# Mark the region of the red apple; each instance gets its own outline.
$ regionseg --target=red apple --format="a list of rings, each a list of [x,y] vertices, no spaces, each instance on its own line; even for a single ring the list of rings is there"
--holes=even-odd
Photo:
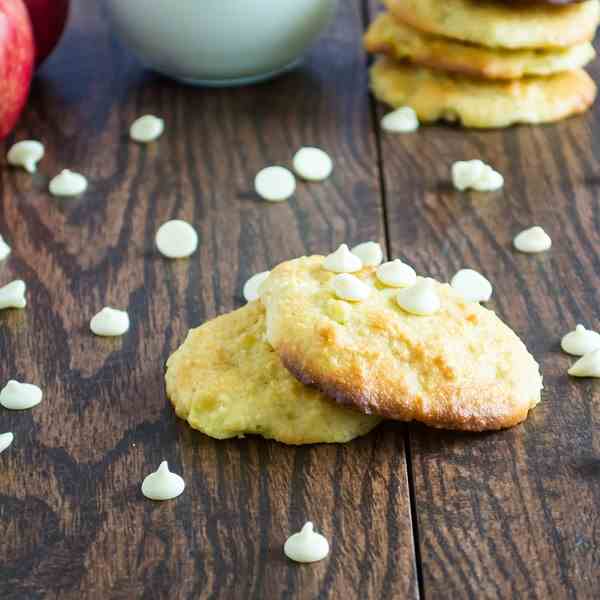
[[[14,127],[21,113],[27,99],[33,72],[35,50],[31,23],[25,6],[21,0],[0,0],[0,139],[4,138]]]
[[[24,0],[30,15],[33,27],[36,49],[36,68],[42,63],[52,51],[58,43],[63,32],[67,20],[69,9],[69,0]]]

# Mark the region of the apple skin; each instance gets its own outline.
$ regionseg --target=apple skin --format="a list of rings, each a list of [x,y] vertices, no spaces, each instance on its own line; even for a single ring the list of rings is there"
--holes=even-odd
[[[33,28],[36,50],[36,58],[35,62],[36,68],[48,57],[58,43],[64,30],[69,11],[69,0],[23,0],[29,12]]]
[[[28,97],[34,66],[35,49],[32,29],[30,19],[25,6],[21,0],[0,0],[0,140],[10,133],[14,127],[23,109]]]

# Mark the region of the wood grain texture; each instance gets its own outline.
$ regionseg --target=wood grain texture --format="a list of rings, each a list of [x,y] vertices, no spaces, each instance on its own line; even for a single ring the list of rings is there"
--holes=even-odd
[[[543,401],[524,424],[509,431],[482,435],[464,435],[411,426],[409,455],[418,523],[417,536],[425,598],[599,598],[600,524],[600,389],[597,381],[569,379],[566,371],[574,360],[560,351],[560,338],[579,322],[598,330],[600,234],[598,216],[598,178],[600,107],[587,115],[547,127],[520,127],[502,131],[477,132],[442,126],[424,127],[416,135],[392,136],[380,133],[380,148],[391,255],[405,259],[420,271],[447,281],[461,267],[478,269],[494,283],[494,297],[488,305],[518,332],[541,365],[545,386]],[[460,193],[452,189],[448,173],[454,160],[481,158],[505,175],[505,188],[493,194]],[[512,248],[513,235],[534,224],[543,225],[555,243],[551,251],[540,255],[521,255]],[[591,71],[598,80],[600,70],[596,64]],[[379,117],[386,107],[378,106]]]
[[[325,252],[342,241],[384,240],[383,209],[370,100],[367,93],[365,61],[359,42],[363,15],[359,3],[343,3],[336,24],[300,69],[273,82],[241,90],[203,90],[187,88],[144,71],[110,35],[97,2],[76,1],[67,37],[35,82],[29,107],[15,135],[0,148],[3,155],[13,140],[33,137],[46,143],[47,154],[36,176],[2,166],[0,170],[0,232],[12,243],[13,255],[0,265],[0,285],[20,276],[29,285],[27,310],[0,312],[0,383],[11,377],[40,384],[46,395],[41,406],[23,413],[0,411],[0,431],[15,431],[15,442],[0,458],[0,597],[4,599],[258,598],[412,598],[418,594],[405,454],[406,429],[392,423],[349,445],[291,448],[257,439],[216,442],[178,422],[166,400],[163,383],[163,363],[192,326],[240,304],[242,283],[252,274],[285,259],[310,252]],[[266,164],[288,163],[297,147],[315,144],[331,152],[336,162],[335,176],[323,185],[301,184],[295,199],[277,206],[257,201],[251,190],[255,173]],[[191,260],[172,262],[159,257],[153,248],[154,232],[169,218],[189,219],[200,232],[200,248]],[[332,540],[331,558],[313,566],[297,566],[283,558],[283,540],[310,518]],[[178,500],[158,505],[142,498],[140,481],[164,459],[187,480],[187,490]],[[89,318],[105,305],[129,309],[133,328],[120,340],[99,339],[89,334]],[[58,200],[46,193],[49,178],[67,166],[90,177],[90,190],[80,199]],[[144,113],[156,113],[166,120],[166,133],[158,143],[145,148],[128,142],[127,129],[134,119]]]

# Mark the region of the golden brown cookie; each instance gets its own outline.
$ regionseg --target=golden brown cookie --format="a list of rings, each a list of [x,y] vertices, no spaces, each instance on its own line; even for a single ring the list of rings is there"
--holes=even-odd
[[[346,442],[371,430],[380,422],[379,418],[365,415],[346,407],[341,407],[316,391],[301,384],[283,367],[277,355],[265,340],[265,325],[264,308],[260,302],[253,302],[235,311],[212,320],[190,331],[184,344],[168,359],[166,377],[167,393],[179,417],[187,420],[191,426],[219,440],[254,433],[288,444],[304,444],[326,442]]]
[[[436,427],[478,431],[505,428],[523,421],[531,408],[540,401],[541,378],[537,364],[517,335],[490,310],[464,300],[448,285],[436,284],[435,288],[441,300],[441,309],[430,317],[414,316],[403,311],[394,300],[398,290],[382,287],[376,280],[373,268],[365,268],[356,275],[373,289],[363,302],[350,303],[335,299],[331,285],[334,274],[322,268],[323,256],[312,256],[285,262],[274,269],[263,285],[261,299],[267,310],[267,337],[285,365],[300,381],[313,386],[342,404],[356,407],[362,411],[400,420],[417,420]]]
[[[590,107],[596,97],[596,85],[587,73],[580,69],[560,73],[546,77],[531,77],[508,81],[475,79],[403,63],[385,57],[376,61],[370,72],[371,89],[376,97],[392,107],[409,106],[413,108],[422,122],[442,120],[462,123],[465,127],[484,128],[506,127],[518,123],[545,123],[559,120],[583,112]]]
[[[371,53],[382,53],[396,60],[406,59],[416,64],[475,77],[494,79],[514,79],[529,75],[548,75],[558,72],[582,67],[591,61],[595,55],[593,47],[588,41],[571,47],[541,50],[531,49],[510,50],[499,48],[492,48],[465,43],[440,36],[424,33],[395,19],[386,12],[378,16],[370,26],[364,38],[365,48]]]
[[[422,31],[489,47],[520,48],[535,48],[571,46],[592,40],[600,18],[600,2],[596,0],[556,7],[508,4],[487,0],[384,0],[388,9],[397,19]]]

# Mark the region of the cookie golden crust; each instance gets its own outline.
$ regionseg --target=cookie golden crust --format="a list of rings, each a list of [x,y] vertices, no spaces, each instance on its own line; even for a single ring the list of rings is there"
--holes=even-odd
[[[590,107],[596,97],[596,85],[587,73],[581,69],[567,71],[546,77],[531,77],[508,81],[475,79],[395,61],[386,57],[376,60],[370,71],[371,89],[379,100],[393,107],[408,106],[413,108],[422,122],[442,120],[462,123],[465,127],[482,128],[500,128],[519,123],[539,124],[556,121],[585,111]]]
[[[365,49],[373,53],[382,53],[396,60],[407,59],[416,64],[475,77],[494,79],[515,79],[530,75],[548,75],[567,70],[583,67],[595,57],[594,49],[588,42],[570,47],[543,50],[525,49],[519,50],[495,49],[466,43],[422,32],[395,19],[386,12],[378,16],[370,26],[364,38]]]
[[[596,0],[556,7],[536,6],[529,4],[504,4],[496,1],[482,0],[385,0],[386,5],[395,18],[422,31],[489,47],[522,48],[562,47],[579,44],[593,39],[600,17],[600,3]]]
[[[288,444],[304,444],[326,442],[346,442],[371,430],[380,422],[379,418],[362,414],[354,410],[338,405],[315,390],[300,383],[283,367],[277,355],[265,341],[265,319],[263,306],[258,302],[253,302],[234,312],[224,315],[190,331],[184,343],[168,360],[166,378],[167,393],[179,417],[186,419],[191,426],[219,440],[249,434],[256,434]]]
[[[335,299],[331,289],[333,274],[322,269],[323,256],[311,256],[290,261],[277,266],[263,285],[261,299],[267,310],[267,337],[288,369],[302,382],[315,387],[344,405],[351,405],[364,412],[405,421],[416,420],[435,427],[473,431],[494,430],[512,426],[526,419],[529,410],[539,402],[542,382],[537,363],[514,332],[493,313],[477,304],[464,301],[447,285],[435,284],[441,300],[441,310],[432,316],[424,317],[413,316],[400,309],[395,301],[397,290],[382,287],[376,280],[373,267],[364,269],[356,275],[374,289],[367,300],[352,304]]]

